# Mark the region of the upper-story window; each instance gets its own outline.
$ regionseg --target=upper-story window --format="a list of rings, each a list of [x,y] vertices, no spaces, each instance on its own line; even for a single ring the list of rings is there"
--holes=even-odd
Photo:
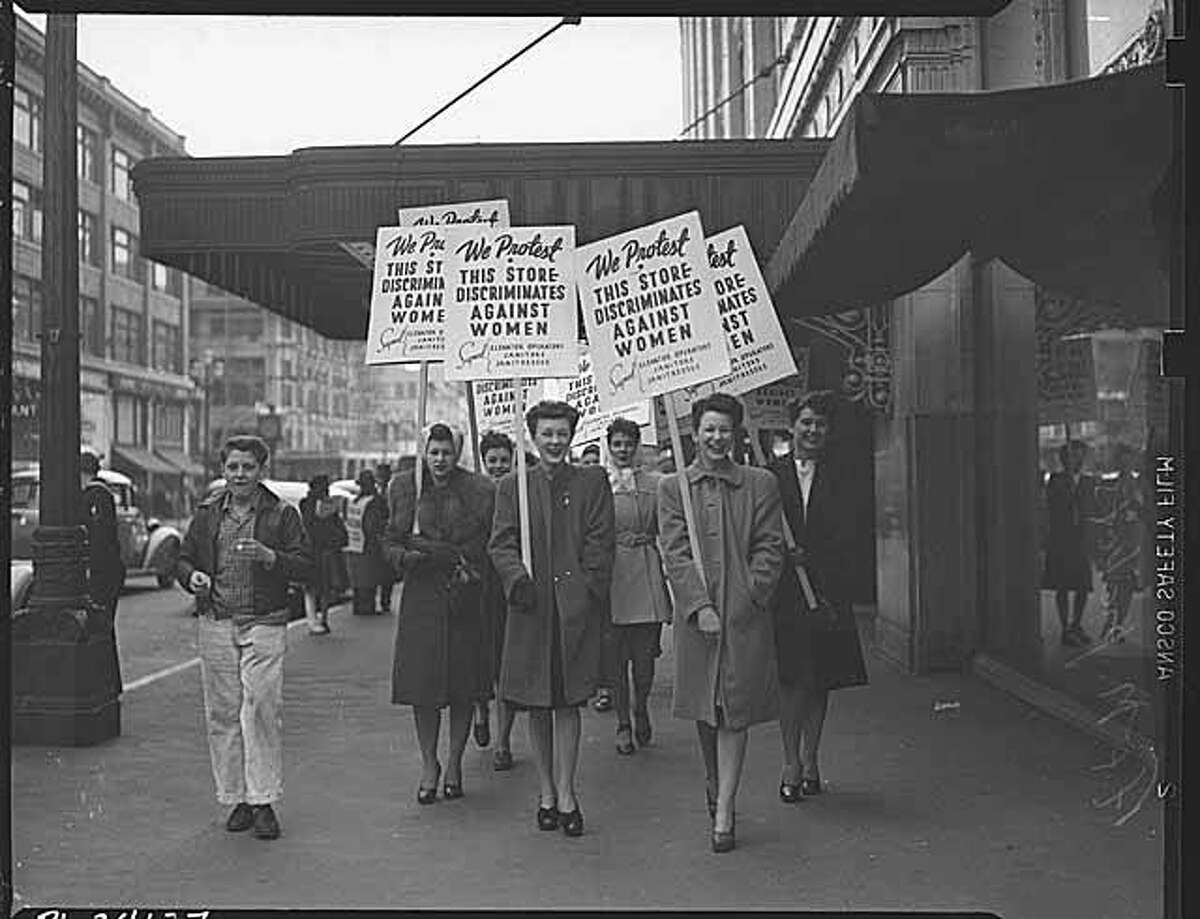
[[[153,261],[151,269],[151,285],[154,290],[163,292],[177,296],[181,296],[182,285],[180,271]]]
[[[127,201],[132,201],[132,189],[130,177],[130,173],[133,166],[133,160],[130,154],[118,147],[114,146],[112,152],[112,192],[117,198]]]
[[[98,219],[95,215],[81,208],[78,212],[78,256],[80,263],[100,267],[100,242],[97,238],[98,234]]]
[[[41,190],[15,179],[12,182],[12,230],[14,239],[19,239],[35,243],[42,240],[43,220],[42,197]]]
[[[113,273],[140,282],[144,280],[144,266],[143,261],[138,254],[138,241],[136,236],[121,228],[113,226],[112,230],[111,245]]]
[[[15,142],[23,145],[33,151],[40,153],[43,148],[43,125],[42,102],[37,96],[20,86],[13,86],[13,138]]]
[[[99,166],[99,139],[96,132],[81,124],[77,124],[76,138],[77,146],[77,173],[79,179],[98,184],[100,179]]]

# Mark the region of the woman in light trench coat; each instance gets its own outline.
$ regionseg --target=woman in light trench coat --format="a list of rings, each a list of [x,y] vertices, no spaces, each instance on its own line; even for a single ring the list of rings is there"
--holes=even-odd
[[[734,464],[730,458],[734,436],[742,421],[742,406],[730,395],[715,393],[693,404],[692,421],[697,443],[697,457],[689,467],[660,481],[658,514],[664,561],[675,599],[674,622],[676,669],[673,715],[696,720],[706,773],[706,797],[713,820],[711,845],[716,853],[734,849],[734,804],[745,755],[748,726],[778,718],[778,687],[771,601],[784,561],[780,492],[775,477],[766,470]],[[702,576],[693,559],[681,497],[679,475],[688,476],[703,570]]]
[[[634,466],[640,442],[639,424],[619,416],[608,426],[606,434],[610,460],[608,473],[613,493],[616,528],[616,550],[610,598],[612,675],[615,679],[617,726],[616,750],[622,756],[635,753],[634,738],[642,748],[651,742],[652,731],[648,710],[648,700],[655,674],[655,659],[661,655],[661,625],[671,619],[671,606],[658,547],[657,493],[658,473]],[[631,700],[630,675],[634,684]]]

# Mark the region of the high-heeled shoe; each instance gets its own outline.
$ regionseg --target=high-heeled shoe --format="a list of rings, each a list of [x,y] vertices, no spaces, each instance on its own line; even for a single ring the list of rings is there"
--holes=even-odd
[[[728,831],[721,831],[714,828],[711,834],[711,848],[714,853],[723,853],[731,851],[735,848],[736,843],[735,838],[735,828],[732,822]]]
[[[432,786],[428,788],[422,785],[418,785],[417,798],[418,803],[422,805],[429,805],[435,803],[437,799],[437,789],[441,776],[441,767],[439,766],[437,772],[437,776]]]
[[[632,737],[630,724],[618,725],[616,736],[616,749],[619,755],[630,755],[634,753],[635,749]]]
[[[822,784],[819,778],[802,778],[800,781],[800,789],[803,795],[807,797],[817,795],[822,793]]]
[[[565,835],[572,837],[578,837],[583,834],[584,826],[583,816],[577,804],[573,811],[567,814],[560,814],[559,821]]]
[[[446,782],[443,787],[443,797],[448,800],[458,799],[464,796],[463,786],[461,780],[457,783]]]
[[[634,737],[638,745],[642,747],[649,745],[652,737],[652,729],[647,710],[634,711],[634,719],[635,723],[634,732]]]
[[[799,802],[802,798],[802,786],[798,783],[792,783],[785,781],[781,781],[779,788],[779,796],[782,801],[787,804],[794,804]]]
[[[539,830],[544,831],[552,831],[558,829],[559,825],[560,814],[556,806],[544,807],[539,804],[537,811],[536,821]]]

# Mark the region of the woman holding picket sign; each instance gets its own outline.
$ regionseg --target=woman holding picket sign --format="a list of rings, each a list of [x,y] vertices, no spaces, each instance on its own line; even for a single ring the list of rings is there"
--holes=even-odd
[[[776,719],[778,712],[778,690],[771,601],[784,561],[780,492],[775,477],[767,470],[733,464],[730,454],[744,414],[740,402],[725,393],[716,393],[696,401],[691,410],[698,454],[693,462],[680,472],[661,479],[658,492],[658,518],[665,565],[674,596],[674,628],[676,671],[673,714],[696,721],[706,774],[706,798],[712,822],[711,846],[715,853],[734,849],[734,804],[746,751],[748,726]],[[681,476],[687,476],[700,557],[694,556],[681,494]]]
[[[542,401],[526,414],[527,427],[539,455],[539,464],[527,474],[532,571],[528,571],[522,557],[517,475],[506,476],[498,486],[494,524],[489,550],[509,605],[499,684],[500,694],[508,703],[529,710],[531,743],[540,784],[536,824],[542,830],[562,829],[569,837],[583,833],[583,818],[576,795],[575,776],[580,740],[580,708],[596,690],[615,548],[613,496],[604,469],[569,464],[569,449],[580,413],[565,402]]]
[[[462,760],[472,722],[475,702],[491,693],[482,657],[487,651],[486,630],[490,628],[483,593],[483,573],[487,564],[486,547],[494,511],[494,485],[486,478],[458,467],[463,436],[440,423],[430,426],[424,448],[424,466],[419,501],[415,475],[404,475],[393,489],[393,501],[384,543],[388,560],[403,579],[395,645],[392,684],[392,703],[412,705],[422,760],[422,774],[417,795],[419,804],[434,804],[442,774],[438,750],[442,708],[450,707],[449,755],[442,792],[446,800],[463,797]]]

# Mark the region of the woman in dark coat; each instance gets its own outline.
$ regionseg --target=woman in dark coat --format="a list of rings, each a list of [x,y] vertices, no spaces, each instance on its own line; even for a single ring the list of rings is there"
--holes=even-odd
[[[538,467],[528,471],[528,487],[532,572],[522,559],[517,476],[508,475],[499,483],[490,552],[509,605],[499,685],[504,700],[530,710],[530,737],[541,785],[537,824],[543,831],[561,828],[568,837],[583,834],[583,819],[576,796],[575,777],[580,738],[580,708],[596,689],[615,547],[613,497],[603,468],[573,466],[567,460],[579,412],[567,403],[544,401],[531,408],[525,421],[540,456]]]
[[[1073,440],[1061,446],[1059,455],[1063,470],[1051,475],[1046,485],[1046,502],[1048,521],[1043,588],[1054,591],[1061,632],[1061,643],[1065,646],[1083,646],[1091,641],[1082,628],[1082,620],[1093,581],[1090,557],[1090,519],[1095,511],[1094,478],[1081,472],[1088,447],[1083,441]],[[1069,595],[1074,592],[1074,606],[1069,609]]]
[[[379,586],[392,577],[383,553],[383,537],[387,522],[388,512],[385,498],[377,493],[375,476],[371,470],[363,469],[356,478],[360,493],[347,504],[345,522],[349,541],[344,550],[349,578],[353,594],[353,614],[358,615],[373,615],[382,613],[382,609],[376,609],[376,594]]]
[[[329,496],[329,476],[320,473],[309,481],[309,494],[302,499],[299,507],[303,523],[311,541],[314,560],[314,578],[305,588],[305,605],[310,634],[320,635],[329,634],[328,610],[338,578],[337,567],[341,560],[340,550],[347,544],[348,535],[335,503]]]
[[[463,438],[443,424],[431,426],[424,450],[425,465],[418,508],[414,473],[402,473],[398,485],[393,485],[393,503],[385,536],[385,552],[395,571],[403,572],[392,676],[392,702],[412,706],[423,763],[417,801],[422,804],[433,804],[442,772],[437,753],[442,708],[450,707],[449,754],[442,791],[446,799],[462,798],[462,761],[476,700],[487,696],[490,690],[481,659],[486,650],[485,631],[490,628],[483,599],[483,572],[487,563],[486,549],[494,508],[494,488],[489,480],[457,466]],[[414,514],[418,532],[414,535]]]
[[[813,392],[788,405],[793,433],[793,453],[772,463],[771,468],[779,482],[784,515],[794,543],[773,604],[781,707],[780,724],[784,763],[779,794],[784,803],[796,803],[803,796],[822,792],[818,760],[819,744],[827,712],[829,689],[866,684],[867,675],[850,599],[854,538],[852,513],[847,510],[835,464],[826,461],[826,445],[835,407],[831,392]],[[810,609],[796,571],[801,565],[822,608],[818,613]]]
[[[664,562],[673,593],[676,670],[673,715],[696,721],[706,774],[706,795],[713,820],[711,845],[716,853],[734,849],[734,805],[746,751],[748,727],[778,717],[778,688],[771,602],[784,560],[779,490],[775,477],[766,470],[733,464],[730,455],[743,412],[736,398],[716,392],[693,403],[692,420],[697,446],[696,459],[680,472],[661,479],[658,494],[658,518]],[[691,547],[680,480],[687,475],[700,555],[700,571]]]

